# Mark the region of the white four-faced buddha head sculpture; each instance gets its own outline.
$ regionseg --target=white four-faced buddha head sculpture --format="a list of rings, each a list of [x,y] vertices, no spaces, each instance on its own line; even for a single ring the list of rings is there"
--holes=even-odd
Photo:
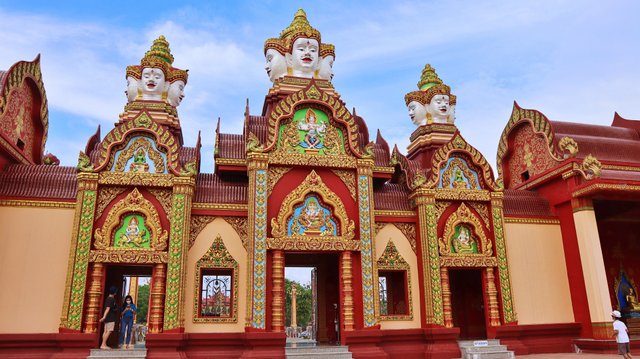
[[[300,9],[296,13],[290,25],[281,32],[279,38],[270,38],[265,43],[264,49],[267,62],[265,68],[272,82],[285,75],[307,78],[320,78],[329,80],[333,77],[332,67],[335,56],[333,45],[322,43],[319,31],[310,26],[304,11]],[[284,56],[284,66],[282,61]]]
[[[125,91],[129,103],[139,100],[148,101],[165,101],[176,108],[184,97],[184,89],[186,85],[188,76],[187,70],[183,70],[171,67],[174,59],[170,52],[169,45],[164,36],[161,36],[155,40],[150,50],[146,52],[139,65],[127,66],[127,90]]]
[[[455,120],[455,111],[456,97],[451,92],[449,86],[445,85],[435,72],[435,71],[428,63],[422,71],[421,79],[418,83],[418,87],[421,91],[414,91],[409,93],[404,97],[409,110],[409,114],[413,123],[419,126],[421,125],[434,123],[443,124],[453,124]],[[424,108],[425,121],[421,120]]]

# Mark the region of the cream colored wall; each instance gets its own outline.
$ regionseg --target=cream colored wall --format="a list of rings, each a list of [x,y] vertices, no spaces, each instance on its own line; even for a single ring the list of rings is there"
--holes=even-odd
[[[375,238],[375,249],[376,261],[381,257],[389,241],[392,240],[399,253],[410,266],[410,283],[413,320],[392,320],[394,321],[384,320],[380,321],[381,329],[397,329],[420,328],[420,306],[419,291],[417,258],[411,247],[410,242],[398,228],[391,224],[388,224],[380,230]]]
[[[240,238],[236,231],[223,218],[217,218],[206,226],[200,233],[188,253],[187,264],[187,274],[185,304],[185,332],[243,332],[245,327],[247,284],[246,278],[247,270],[247,253],[243,246]],[[236,323],[193,323],[194,302],[196,281],[195,274],[195,269],[196,263],[208,250],[219,233],[223,241],[225,246],[233,258],[238,262],[239,268],[237,275],[238,277],[238,296],[236,304],[238,309],[238,319]]]
[[[62,309],[74,215],[74,209],[43,208],[31,207],[0,207],[0,333],[57,333]]]
[[[535,224],[505,223],[505,236],[508,261],[510,272],[513,298],[519,324],[536,324],[573,322],[574,318],[568,280],[560,226],[553,224]]]

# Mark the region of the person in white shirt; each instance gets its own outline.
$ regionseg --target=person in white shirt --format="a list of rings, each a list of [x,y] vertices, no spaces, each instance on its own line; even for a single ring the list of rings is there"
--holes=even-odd
[[[630,353],[630,343],[627,326],[620,320],[621,316],[621,312],[614,310],[611,314],[613,320],[613,329],[614,333],[613,335],[616,339],[618,347],[618,352],[626,359],[631,359],[632,357]]]

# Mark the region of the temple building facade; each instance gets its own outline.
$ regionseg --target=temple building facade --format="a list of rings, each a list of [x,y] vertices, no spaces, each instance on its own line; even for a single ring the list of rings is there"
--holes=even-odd
[[[345,345],[355,358],[456,358],[461,356],[458,339],[497,339],[517,354],[584,351],[604,352],[613,348],[610,311],[620,309],[633,334],[640,334],[640,307],[635,280],[640,281],[640,245],[634,241],[640,226],[640,122],[615,116],[610,127],[549,120],[542,112],[515,105],[500,139],[495,173],[486,158],[468,142],[456,126],[456,97],[430,64],[423,68],[416,90],[404,95],[410,119],[416,126],[405,154],[385,141],[379,130],[374,139],[364,119],[351,110],[332,84],[335,50],[300,10],[279,36],[267,39],[263,48],[272,87],[267,90],[261,113],[245,108],[242,134],[216,132],[214,173],[201,173],[201,138],[188,139],[195,147],[185,146],[178,111],[190,73],[174,67],[169,42],[161,35],[137,64],[126,67],[127,103],[112,129],[98,129],[87,141],[75,167],[62,166],[54,155],[44,153],[48,127],[47,99],[39,59],[18,62],[0,75],[0,316],[0,357],[85,358],[101,341],[103,307],[109,288],[116,285],[122,298],[132,286],[131,278],[149,278],[145,345],[148,358],[284,358],[288,325],[285,320],[285,267],[314,268],[313,316],[308,326],[316,343]]]

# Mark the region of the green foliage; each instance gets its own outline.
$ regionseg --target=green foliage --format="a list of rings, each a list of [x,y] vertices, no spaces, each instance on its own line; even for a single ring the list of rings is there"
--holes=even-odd
[[[145,284],[138,287],[137,309],[138,309],[136,317],[136,322],[140,324],[146,324],[149,304],[149,298],[150,284]]]
[[[291,293],[292,283],[295,283],[296,287],[297,321],[297,325],[305,329],[307,325],[311,322],[312,308],[312,303],[313,299],[312,294],[312,290],[310,284],[303,285],[295,281],[291,281],[285,278],[285,326],[291,326]]]

